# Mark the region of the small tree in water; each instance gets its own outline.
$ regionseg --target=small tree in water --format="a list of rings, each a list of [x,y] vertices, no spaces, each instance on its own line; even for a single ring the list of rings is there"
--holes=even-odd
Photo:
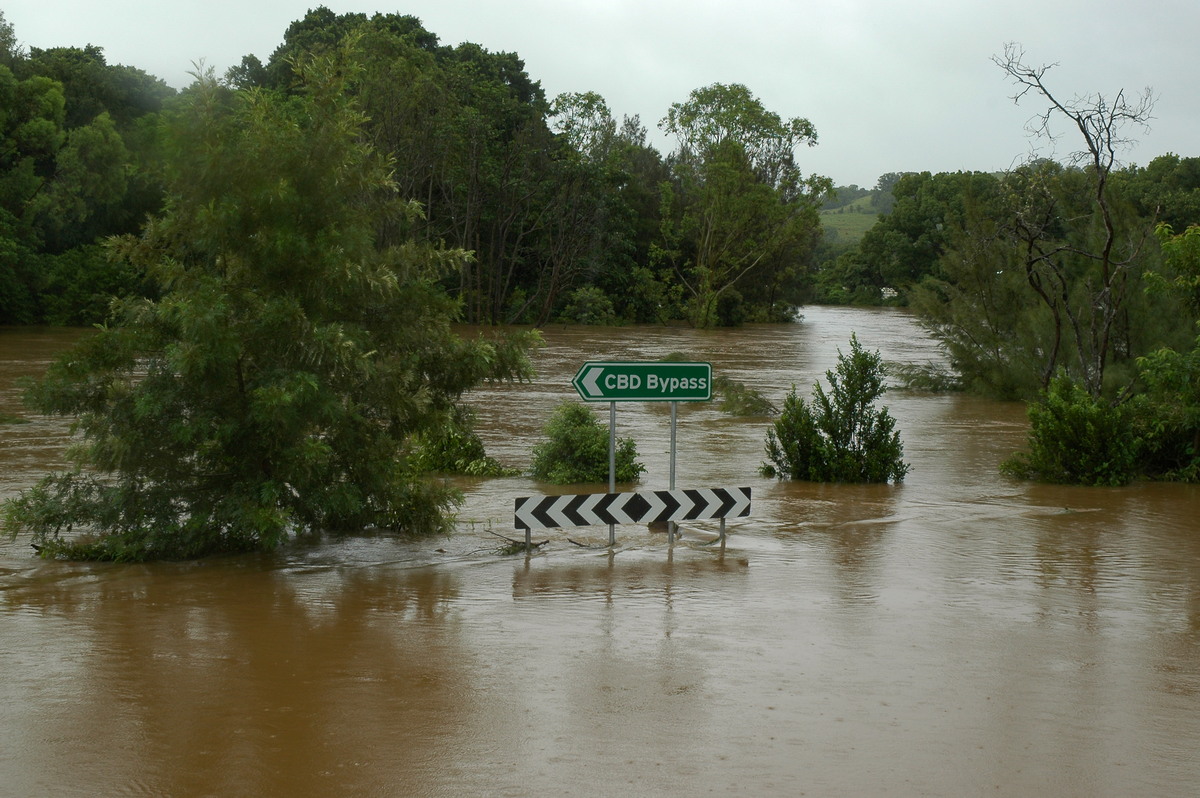
[[[122,300],[107,325],[53,365],[30,399],[41,412],[75,416],[82,438],[75,471],[53,475],[5,506],[4,525],[13,533],[28,531],[46,556],[141,560],[271,548],[299,532],[379,527],[413,533],[443,530],[456,493],[423,473],[417,447],[451,417],[462,394],[485,379],[527,374],[526,340],[463,341],[450,329],[458,309],[437,280],[466,261],[466,252],[441,250],[408,240],[384,247],[379,232],[388,222],[403,229],[421,210],[399,197],[387,162],[366,143],[350,80],[356,71],[344,54],[334,52],[300,66],[294,98],[257,91],[233,92],[205,75],[186,94],[168,134],[168,202],[163,216],[148,223],[141,237],[116,240],[113,253],[145,271],[161,293],[160,300]]]
[[[556,484],[566,484],[590,482],[606,482],[608,478],[608,432],[590,409],[580,403],[568,400],[559,405],[544,430],[546,440],[534,446],[532,472],[535,478]],[[636,443],[631,439],[623,438],[618,441],[615,454],[615,477],[618,482],[634,482],[645,469],[637,459]]]
[[[886,408],[876,409],[875,402],[885,391],[885,370],[878,352],[865,352],[853,334],[848,358],[840,352],[836,369],[825,373],[831,389],[827,393],[818,382],[813,388],[811,405],[798,396],[794,386],[785,401],[781,415],[768,432],[766,442],[767,461],[761,468],[763,475],[819,482],[901,482],[910,467],[902,459],[903,447],[893,419]]]

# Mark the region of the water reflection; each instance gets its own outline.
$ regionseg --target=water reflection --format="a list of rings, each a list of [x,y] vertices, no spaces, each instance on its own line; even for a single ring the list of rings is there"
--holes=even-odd
[[[22,622],[18,640],[37,641],[53,628],[72,639],[71,653],[54,671],[37,673],[28,683],[44,695],[60,697],[4,733],[22,742],[13,755],[24,763],[19,772],[32,781],[8,782],[16,794],[46,794],[35,781],[53,773],[54,795],[136,794],[141,784],[154,794],[368,794],[396,788],[394,762],[378,760],[387,750],[404,752],[406,776],[415,785],[435,772],[440,743],[471,711],[471,693],[463,667],[470,660],[460,646],[451,604],[459,592],[454,574],[430,570],[401,573],[364,570],[291,573],[257,557],[189,565],[91,567],[84,578],[5,591],[5,604]],[[34,644],[15,650],[17,673],[44,662]],[[106,762],[98,763],[94,741],[104,740]]]
[[[627,597],[660,597],[668,608],[683,593],[702,601],[704,596],[691,594],[697,589],[717,600],[708,581],[721,578],[720,588],[735,589],[727,578],[746,575],[749,565],[748,557],[730,554],[716,545],[710,550],[696,550],[681,543],[671,547],[664,545],[656,550],[626,550],[571,557],[566,564],[539,557],[526,557],[521,568],[514,573],[512,592],[514,599],[565,600],[600,600],[609,605],[617,594]]]

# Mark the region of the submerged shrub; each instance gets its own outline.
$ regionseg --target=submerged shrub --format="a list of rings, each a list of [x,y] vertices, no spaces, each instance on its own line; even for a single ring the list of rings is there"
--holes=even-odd
[[[537,479],[556,484],[608,482],[608,431],[588,407],[580,403],[568,400],[559,405],[543,431],[546,440],[534,447],[531,474]],[[637,481],[645,468],[637,459],[636,445],[632,439],[622,438],[617,441],[615,456],[616,481],[624,483]]]
[[[508,468],[486,454],[484,445],[474,428],[474,413],[468,408],[460,405],[454,407],[450,417],[440,427],[417,434],[413,464],[419,471],[482,477],[514,476],[520,471]]]
[[[603,290],[595,286],[587,285],[577,289],[570,294],[567,304],[563,310],[560,318],[562,322],[590,325],[616,325],[619,320],[614,310],[613,303]]]
[[[818,382],[813,388],[811,405],[798,396],[794,385],[786,400],[781,414],[767,434],[766,451],[769,462],[762,464],[763,475],[810,481],[872,483],[901,482],[910,467],[902,459],[903,447],[893,419],[886,408],[876,409],[875,402],[886,390],[884,383],[885,371],[878,352],[870,353],[863,350],[856,337],[852,334],[850,356],[839,353],[837,368],[825,373],[831,387],[827,394]]]
[[[1016,453],[1001,465],[1001,471],[1010,476],[1050,483],[1119,486],[1130,482],[1137,476],[1140,444],[1134,428],[1135,416],[1133,408],[1127,404],[1114,404],[1094,397],[1070,377],[1060,373],[1052,381],[1040,400],[1029,404],[1028,415],[1031,426],[1029,437],[1029,453]]]
[[[720,396],[720,409],[725,413],[736,416],[773,416],[779,411],[772,402],[763,395],[761,391],[748,387],[744,383],[722,376],[714,378],[714,389]]]

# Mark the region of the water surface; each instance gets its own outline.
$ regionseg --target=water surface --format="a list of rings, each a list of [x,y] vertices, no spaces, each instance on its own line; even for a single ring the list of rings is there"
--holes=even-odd
[[[1191,486],[1141,484],[1115,490],[1036,486],[1001,478],[995,466],[1025,441],[1024,407],[963,396],[888,393],[912,469],[901,487],[783,483],[757,476],[767,420],[730,418],[710,404],[680,407],[679,487],[752,486],[752,517],[731,522],[726,547],[715,545],[715,521],[687,525],[675,546],[643,527],[620,527],[610,552],[605,527],[553,531],[533,556],[500,554],[494,532],[511,536],[513,498],[563,490],[522,478],[459,481],[467,494],[455,535],[418,542],[378,536],[292,547],[273,554],[147,565],[69,564],[32,559],[27,539],[0,543],[0,796],[460,795],[608,795],[1191,796],[1200,777],[1200,494]],[[803,323],[714,332],[675,328],[549,328],[534,384],[485,388],[472,396],[490,454],[522,469],[555,403],[574,396],[569,380],[584,360],[656,359],[677,351],[780,402],[793,382],[805,396],[856,331],[863,345],[901,363],[937,359],[937,349],[902,311],[808,308]],[[62,462],[68,431],[62,421],[33,418],[29,424],[0,427],[0,495],[10,496]],[[16,377],[36,373],[79,332],[0,330],[0,412],[19,412]],[[620,405],[618,433],[634,437],[648,469],[640,488],[667,486],[669,413],[666,405]]]

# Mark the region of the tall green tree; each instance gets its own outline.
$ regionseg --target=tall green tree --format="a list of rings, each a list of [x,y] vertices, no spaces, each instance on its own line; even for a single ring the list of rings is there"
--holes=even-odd
[[[718,324],[718,305],[722,296],[753,280],[766,288],[766,303],[786,303],[787,297],[775,295],[786,281],[790,270],[815,247],[820,231],[818,208],[833,185],[829,178],[802,174],[794,159],[799,145],[816,145],[816,129],[806,118],[783,119],[769,110],[742,84],[715,84],[693,91],[686,102],[674,104],[659,126],[677,138],[678,148],[671,158],[673,182],[664,187],[663,237],[662,254],[672,263],[690,298],[689,318],[697,327]]]
[[[43,238],[39,224],[49,203],[49,192],[44,190],[55,174],[57,157],[67,139],[63,129],[64,101],[60,85],[45,77],[17,78],[7,66],[0,65],[0,131],[0,324],[29,323],[37,319],[37,257]]]
[[[119,559],[190,557],[213,552],[269,548],[305,530],[349,531],[375,526],[415,533],[442,530],[455,497],[450,488],[424,478],[413,458],[417,438],[451,418],[460,395],[484,379],[526,375],[525,339],[463,341],[450,331],[458,306],[437,286],[440,277],[463,266],[468,254],[408,241],[380,247],[378,230],[389,217],[416,217],[419,207],[398,197],[388,163],[366,142],[364,117],[348,89],[358,68],[340,48],[298,65],[295,94],[229,90],[209,75],[200,75],[170,123],[167,209],[138,236],[116,242],[115,253],[148,272],[163,292],[160,300],[124,300],[111,323],[56,363],[30,396],[39,411],[75,416],[83,438],[75,471],[52,475],[5,507],[5,523],[13,533],[28,529],[44,554]]]
[[[564,290],[571,289],[571,308],[585,308],[585,313],[568,312],[568,319],[619,317],[642,322],[660,321],[672,312],[670,279],[652,271],[646,248],[658,231],[658,188],[667,175],[658,153],[646,144],[646,132],[639,119],[627,117],[618,125],[603,98],[593,92],[561,94],[553,101],[551,123],[561,146],[557,172],[560,184],[565,190],[559,213],[552,217],[561,228],[554,237],[554,273],[566,276]],[[613,310],[610,315],[592,313],[590,297]]]
[[[965,172],[931,174],[924,172],[905,174],[896,178],[891,187],[893,202],[892,210],[864,234],[859,246],[862,261],[870,266],[879,288],[889,287],[905,293],[927,276],[937,275],[939,259],[946,253],[952,231],[961,228],[970,210],[982,208],[994,203],[998,193],[998,178],[987,173]]]

